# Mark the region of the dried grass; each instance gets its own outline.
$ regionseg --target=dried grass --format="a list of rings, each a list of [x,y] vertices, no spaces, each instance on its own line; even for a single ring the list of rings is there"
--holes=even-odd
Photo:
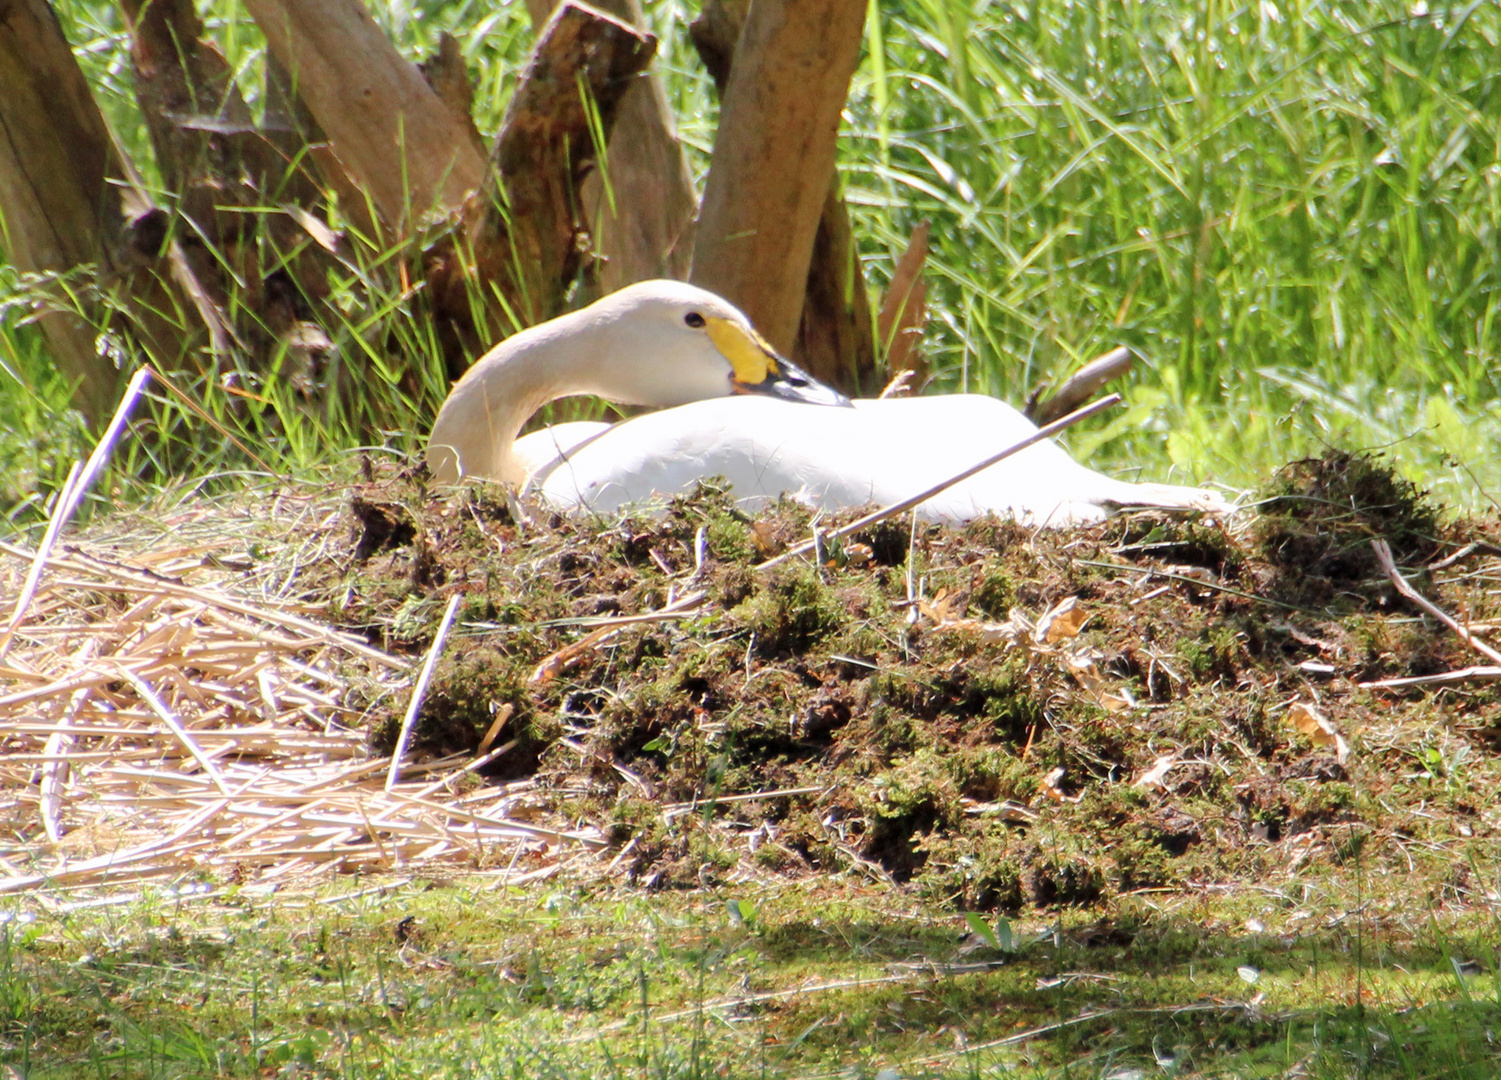
[[[359,716],[344,705],[352,679],[375,684],[384,694],[412,695],[413,664],[295,612],[254,581],[169,532],[127,559],[77,547],[46,559],[39,586],[22,611],[23,585],[37,552],[0,542],[0,595],[16,598],[0,616],[20,619],[0,664],[0,892],[129,883],[194,874],[221,881],[284,880],[313,873],[408,869],[437,864],[453,869],[499,867],[514,880],[549,875],[563,853],[602,848],[600,835],[537,825],[530,781],[497,787],[465,785],[462,778],[507,749],[424,762],[402,761],[396,783],[391,758],[371,755]]]

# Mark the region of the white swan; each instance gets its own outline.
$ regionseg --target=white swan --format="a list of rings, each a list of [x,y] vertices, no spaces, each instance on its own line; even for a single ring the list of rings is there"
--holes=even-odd
[[[692,488],[698,480],[722,475],[742,500],[767,500],[785,494],[827,508],[891,504],[927,489],[1034,433],[1037,427],[1002,401],[973,394],[849,402],[775,354],[736,307],[714,294],[679,282],[651,281],[630,286],[583,309],[517,333],[491,350],[456,383],[435,420],[427,451],[428,466],[440,483],[474,476],[527,486],[556,508],[607,512]],[[918,514],[934,520],[962,521],[993,513],[1047,526],[1098,520],[1116,508],[1134,506],[1223,510],[1228,506],[1218,494],[1196,488],[1119,481],[1087,469],[1052,442],[1043,441],[919,505]],[[613,424],[582,422],[559,424],[517,440],[521,425],[544,403],[569,394],[591,394],[622,403],[675,406]]]

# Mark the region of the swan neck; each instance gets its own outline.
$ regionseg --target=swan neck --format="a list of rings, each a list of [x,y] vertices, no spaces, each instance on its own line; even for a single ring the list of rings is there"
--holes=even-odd
[[[511,451],[523,426],[537,411],[553,401],[568,396],[598,392],[594,374],[603,357],[583,353],[567,330],[550,324],[523,333],[534,339],[523,343],[511,338],[506,344],[514,346],[494,358],[494,370],[487,373],[482,383],[497,452],[495,466],[500,479],[519,485],[527,479],[525,467]]]

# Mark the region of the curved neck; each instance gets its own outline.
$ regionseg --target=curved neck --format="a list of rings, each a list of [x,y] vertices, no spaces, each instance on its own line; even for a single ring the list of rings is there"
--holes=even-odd
[[[586,311],[571,314],[511,336],[478,361],[457,384],[434,425],[429,447],[439,448],[437,474],[454,478],[461,464],[464,475],[486,477],[520,485],[526,480],[526,467],[511,451],[522,426],[538,409],[557,398],[579,394],[593,394],[619,401],[632,401],[631,389],[610,385],[616,366],[612,361],[608,334],[597,333]]]

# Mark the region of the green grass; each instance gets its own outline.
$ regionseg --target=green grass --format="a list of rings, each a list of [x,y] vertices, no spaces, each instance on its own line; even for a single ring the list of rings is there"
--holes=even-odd
[[[1128,409],[1073,445],[1116,468],[1135,461],[1157,475],[1165,464],[1243,484],[1328,440],[1352,446],[1392,446],[1397,457],[1451,499],[1473,505],[1482,490],[1501,491],[1486,449],[1498,435],[1497,383],[1501,90],[1491,58],[1501,34],[1501,14],[1492,4],[1440,5],[1418,18],[1407,3],[1108,3],[966,4],[912,0],[881,21],[884,65],[865,64],[857,84],[845,166],[864,212],[857,234],[895,246],[916,217],[933,218],[943,326],[938,348],[947,381],[1015,398],[1032,383],[1120,342],[1134,347],[1152,366],[1131,389]]]
[[[841,157],[868,277],[879,286],[918,219],[934,221],[929,346],[940,390],[970,388],[1014,399],[1116,343],[1133,346],[1147,366],[1131,379],[1125,409],[1070,437],[1075,453],[1112,470],[1256,486],[1279,464],[1327,445],[1388,448],[1408,472],[1462,509],[1487,505],[1501,490],[1497,380],[1501,301],[1501,87],[1493,60],[1501,40],[1501,12],[1494,5],[1292,0],[1241,5],[1046,0],[1024,5],[952,0],[879,4],[847,113]],[[337,285],[346,322],[335,335],[351,371],[378,384],[365,406],[309,418],[293,402],[274,400],[275,423],[245,424],[279,468],[300,469],[366,438],[415,447],[441,391],[430,344],[385,276]],[[475,112],[481,130],[495,130],[531,35],[521,7],[431,2],[374,9],[407,53],[427,53],[445,28],[459,36],[479,84]],[[146,138],[131,101],[126,42],[114,7],[71,0],[57,6],[117,133],[153,183]],[[667,0],[647,6],[662,43],[659,63],[696,169],[705,168],[717,108],[685,34],[693,6]],[[16,359],[0,380],[26,387],[28,419],[56,431],[60,391],[13,306],[6,308],[4,340]],[[238,7],[207,5],[206,21],[257,105],[262,38]],[[192,462],[205,469],[224,451],[198,427],[196,438],[213,449]],[[407,368],[419,371],[417,394],[399,389]]]
[[[961,948],[961,917],[912,909],[896,896],[850,884],[646,898],[601,891],[496,892],[480,882],[374,890],[347,885],[292,899],[227,891],[185,900],[159,888],[130,904],[25,913],[0,927],[0,1059],[30,1078],[313,1077],[677,1077],[850,1076],[1088,1078],[1160,1074],[1159,1057],[1183,1076],[1490,1077],[1501,1062],[1488,1032],[1501,1018],[1495,974],[1461,979],[1448,958],[1493,939],[1495,927],[1464,918],[1427,923],[1391,897],[1363,901],[1385,931],[1365,931],[1339,914],[1360,898],[1312,890],[1310,903],[1262,895],[1237,902],[1128,900],[1092,938],[1079,918],[1016,925],[1017,951]],[[1238,909],[1259,914],[1260,931],[1216,922]],[[742,902],[749,920],[731,918],[726,898]]]

